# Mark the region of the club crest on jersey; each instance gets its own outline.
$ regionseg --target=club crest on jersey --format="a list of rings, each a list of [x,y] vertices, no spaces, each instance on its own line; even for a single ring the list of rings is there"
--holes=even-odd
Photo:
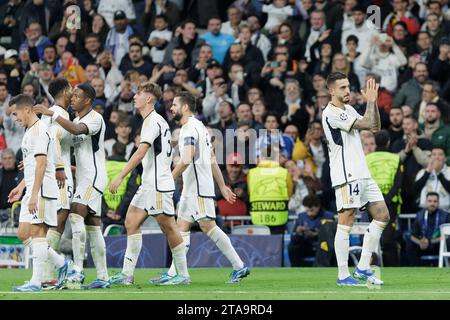
[[[344,121],[348,119],[348,115],[345,113],[341,113],[339,116],[340,119]]]

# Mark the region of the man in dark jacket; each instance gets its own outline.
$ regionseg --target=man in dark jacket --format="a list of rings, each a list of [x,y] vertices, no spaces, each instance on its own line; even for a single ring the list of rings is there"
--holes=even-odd
[[[19,171],[16,165],[16,158],[13,149],[5,149],[2,153],[1,159],[0,180],[0,223],[8,220],[10,216],[11,205],[8,201],[8,196],[12,189],[13,189],[17,186],[19,181],[18,176]]]

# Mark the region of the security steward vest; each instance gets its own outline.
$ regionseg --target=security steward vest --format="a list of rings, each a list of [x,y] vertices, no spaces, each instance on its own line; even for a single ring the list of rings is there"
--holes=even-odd
[[[249,170],[249,190],[250,212],[252,223],[256,225],[277,226],[286,224],[288,219],[288,200],[289,200],[287,183],[288,171],[280,166],[269,167],[261,166]]]
[[[112,194],[109,190],[110,183],[113,181],[127,164],[127,161],[122,161],[106,160],[106,167],[108,180],[107,187],[103,194],[103,198],[109,209],[113,210],[117,210],[126,192],[128,182],[130,178],[131,172],[124,178],[122,182],[119,186],[116,193]]]
[[[387,195],[394,184],[395,177],[399,166],[400,158],[398,155],[392,153],[381,151],[369,153],[366,157],[366,162],[372,177],[380,189],[383,195]],[[393,203],[401,203],[400,189],[398,194],[393,197],[392,200]]]

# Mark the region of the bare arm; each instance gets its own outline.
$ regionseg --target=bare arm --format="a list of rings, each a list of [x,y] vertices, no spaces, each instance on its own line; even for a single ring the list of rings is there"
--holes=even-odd
[[[236,194],[226,185],[224,181],[223,176],[219,167],[213,150],[211,150],[211,165],[213,176],[220,189],[222,195],[226,201],[232,204],[236,201]]]
[[[59,124],[66,130],[72,134],[75,135],[88,134],[89,132],[88,128],[85,124],[81,123],[80,124],[76,124],[71,121],[64,118],[60,116],[59,116],[55,119],[58,124]],[[55,113],[42,105],[37,105],[33,107],[33,109],[38,115],[39,113],[52,117]]]
[[[194,157],[195,153],[195,146],[191,145],[185,147],[181,156],[180,160],[174,169],[173,168],[172,174],[174,179],[178,178],[186,169],[192,161]]]
[[[366,91],[360,91],[367,102],[366,111],[362,119],[357,119],[353,127],[357,129],[366,130],[370,130],[373,132],[379,131],[381,127],[379,111],[377,105],[376,101],[378,96],[378,92],[379,84],[376,84],[373,79],[369,79],[366,84]]]
[[[109,188],[112,193],[115,193],[125,177],[133,170],[137,167],[144,157],[150,147],[150,145],[146,143],[141,143],[136,151],[130,159],[126,165],[118,175],[110,184]]]

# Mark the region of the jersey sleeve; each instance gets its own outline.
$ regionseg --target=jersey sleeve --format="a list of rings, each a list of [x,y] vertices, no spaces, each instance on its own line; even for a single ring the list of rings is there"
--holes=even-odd
[[[198,134],[194,127],[192,126],[188,126],[190,127],[183,128],[183,135],[179,137],[181,137],[182,138],[180,142],[183,146],[188,146],[190,145],[195,146],[198,140]]]
[[[36,138],[34,152],[34,157],[36,157],[42,155],[47,156],[48,151],[50,142],[51,140],[49,133],[42,128],[39,128]]]
[[[159,126],[157,122],[150,119],[150,121],[146,121],[143,125],[141,132],[141,139],[140,143],[144,143],[149,145],[151,146],[156,138],[157,138],[160,132],[159,131]]]
[[[358,115],[355,115],[345,111],[337,112],[333,112],[326,113],[326,120],[327,122],[332,128],[337,129],[343,130],[347,132],[351,131],[357,119],[358,120],[359,119]]]
[[[100,115],[100,117],[96,117],[91,115],[88,115],[79,120],[79,123],[83,123],[87,126],[88,130],[88,134],[86,135],[94,135],[98,133],[101,129],[102,125],[102,119]]]

